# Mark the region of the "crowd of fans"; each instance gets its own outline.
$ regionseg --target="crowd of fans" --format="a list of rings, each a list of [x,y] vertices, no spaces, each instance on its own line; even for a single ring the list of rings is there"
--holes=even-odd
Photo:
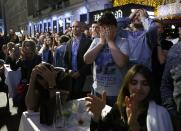
[[[59,87],[65,91],[63,92],[68,94],[68,99],[76,99],[85,97],[87,102],[87,110],[93,113],[91,124],[91,130],[100,130],[104,131],[109,130],[129,130],[133,131],[144,130],[153,131],[157,130],[168,131],[180,131],[181,115],[181,88],[179,84],[181,76],[178,72],[180,68],[181,60],[181,40],[181,27],[178,27],[179,37],[178,43],[174,45],[163,37],[163,26],[160,20],[148,18],[146,11],[139,9],[131,13],[129,17],[123,18],[116,20],[113,14],[108,12],[102,15],[98,22],[93,23],[89,27],[79,21],[74,21],[71,27],[63,33],[46,32],[44,33],[37,33],[33,36],[24,36],[18,37],[13,30],[10,30],[9,35],[0,37],[1,46],[0,57],[6,64],[10,64],[11,70],[16,70],[21,66],[22,77],[20,83],[27,85],[24,95],[21,99],[21,105],[18,107],[23,111],[28,109],[38,111],[40,87],[45,89]],[[105,118],[101,118],[101,112],[105,104],[109,105],[113,107]],[[93,80],[87,93],[83,88],[86,82],[88,76],[92,76]],[[70,77],[66,81],[62,82],[66,76]]]

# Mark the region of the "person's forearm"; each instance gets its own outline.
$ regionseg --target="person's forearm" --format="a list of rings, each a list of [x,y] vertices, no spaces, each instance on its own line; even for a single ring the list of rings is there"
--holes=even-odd
[[[140,126],[138,122],[137,121],[133,121],[129,127],[131,128],[129,128],[130,130],[131,131],[140,131]]]
[[[116,21],[118,21],[118,27],[123,28],[129,27],[127,26],[131,23],[131,19],[128,17],[124,17],[126,18],[123,17],[121,18],[120,18]]]
[[[148,31],[150,26],[150,24],[149,19],[145,17],[141,17],[141,20],[144,30]]]
[[[160,44],[159,46],[158,44],[157,49],[158,59],[160,64],[164,64],[166,59],[166,58],[163,51]]]
[[[101,114],[96,114],[92,116],[92,119],[96,122],[98,122],[102,119]]]
[[[111,42],[108,42],[109,47],[111,51],[113,58],[116,64],[117,65],[121,68],[125,66],[126,63],[127,65],[128,60],[128,56],[127,56],[121,52],[119,48],[117,47],[116,46],[114,42],[113,41],[109,41]]]
[[[129,131],[140,131],[140,127],[136,126],[131,126],[133,127],[130,127]]]
[[[31,82],[30,80],[30,84],[26,95],[25,100],[26,106],[28,110],[33,110],[34,112],[36,105],[37,107],[37,97],[35,91],[34,86]]]
[[[103,47],[105,45],[98,43],[96,46],[91,49],[87,49],[89,50],[84,54],[84,60],[86,64],[92,64],[95,59],[96,59],[97,55]]]

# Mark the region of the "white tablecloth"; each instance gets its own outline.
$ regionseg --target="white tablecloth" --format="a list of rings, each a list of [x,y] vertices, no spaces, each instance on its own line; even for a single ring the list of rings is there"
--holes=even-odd
[[[39,112],[33,112],[27,111],[22,113],[20,124],[19,127],[19,131],[89,131],[90,129],[90,116],[86,111],[84,112],[74,114],[70,116],[66,122],[66,123],[70,123],[64,128],[54,128],[54,126],[49,126],[42,124],[40,124],[40,116]],[[110,111],[111,107],[106,105],[102,112],[102,115],[103,117]],[[84,122],[82,125],[78,124],[78,120],[81,118]],[[80,99],[76,100],[76,101],[80,102]],[[79,103],[78,105],[80,105]]]
[[[8,86],[9,94],[10,97],[13,97],[15,88],[19,83],[21,79],[21,69],[15,70],[17,71],[13,71],[10,69],[10,65],[6,64],[4,64],[5,72],[4,70],[5,76],[5,84]]]

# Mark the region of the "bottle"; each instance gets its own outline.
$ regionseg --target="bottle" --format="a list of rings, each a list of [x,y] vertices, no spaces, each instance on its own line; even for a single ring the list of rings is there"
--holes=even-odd
[[[65,122],[64,115],[63,117],[62,109],[61,96],[59,91],[57,91],[56,94],[56,102],[55,111],[53,123],[54,123],[54,128],[64,128]]]

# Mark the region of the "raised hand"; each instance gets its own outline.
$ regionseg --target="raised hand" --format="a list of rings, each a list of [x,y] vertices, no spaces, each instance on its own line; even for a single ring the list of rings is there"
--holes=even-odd
[[[90,94],[89,93],[85,99],[87,102],[86,101],[86,106],[88,113],[89,111],[93,114],[93,118],[96,120],[102,119],[101,118],[102,109],[105,107],[106,101],[106,93],[104,90],[101,97],[98,97]]]
[[[108,26],[106,27],[105,28],[105,37],[108,44],[110,43],[108,42],[114,42],[115,41],[116,33],[116,27],[114,26]]]
[[[54,69],[52,65],[52,67],[49,67],[52,69],[48,69],[45,65],[41,64],[37,65],[33,70],[32,73],[36,75],[38,74],[38,75],[42,76],[44,80],[48,82],[49,86],[49,88],[56,86],[56,79],[57,73]]]
[[[103,44],[103,46],[106,42],[105,34],[105,30],[102,26],[100,29],[100,44]]]
[[[133,20],[136,15],[137,14],[139,10],[137,9],[135,10],[131,13],[129,17],[131,21],[132,20]]]
[[[140,129],[140,128],[139,124],[137,120],[138,116],[138,110],[137,108],[138,104],[136,100],[136,96],[137,95],[133,94],[131,95],[129,96],[131,97],[126,96],[125,99],[126,110],[127,118],[127,122],[130,128],[130,129],[134,129],[136,131]]]

